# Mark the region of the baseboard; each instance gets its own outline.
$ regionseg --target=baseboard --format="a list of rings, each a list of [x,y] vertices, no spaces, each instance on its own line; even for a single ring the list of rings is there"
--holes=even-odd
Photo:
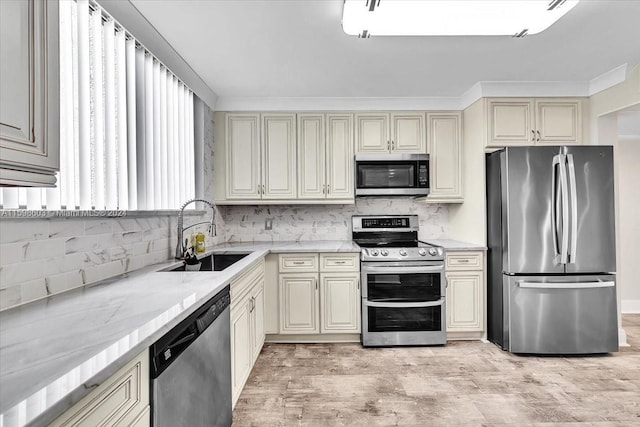
[[[625,331],[621,326],[618,330],[619,346],[620,347],[630,347],[630,343],[629,345],[627,341],[627,336]]]
[[[635,314],[640,313],[640,299],[636,299],[638,300],[622,300],[621,303],[621,312],[624,314]]]

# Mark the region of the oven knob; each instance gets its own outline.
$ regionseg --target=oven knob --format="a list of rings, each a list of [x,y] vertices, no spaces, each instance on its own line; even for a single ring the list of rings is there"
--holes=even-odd
[[[426,256],[427,253],[425,249],[421,248],[418,252],[420,256]]]
[[[372,257],[373,256],[377,256],[379,253],[377,249],[373,249],[371,252]]]
[[[380,253],[381,253],[382,256],[387,256],[389,253],[389,251],[385,249],[382,249]]]
[[[404,248],[399,250],[399,254],[402,256],[406,256],[407,254],[407,252]]]
[[[437,255],[437,250],[434,248],[430,248],[429,250],[429,254],[433,256]]]

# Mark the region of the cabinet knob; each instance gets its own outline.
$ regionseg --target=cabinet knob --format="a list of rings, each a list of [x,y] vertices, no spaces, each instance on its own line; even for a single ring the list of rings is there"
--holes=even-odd
[[[530,131],[532,132],[532,136],[531,140],[532,142],[535,141],[535,130]]]
[[[537,138],[537,142],[539,142],[541,138],[540,131],[538,130],[536,131],[538,136]]]

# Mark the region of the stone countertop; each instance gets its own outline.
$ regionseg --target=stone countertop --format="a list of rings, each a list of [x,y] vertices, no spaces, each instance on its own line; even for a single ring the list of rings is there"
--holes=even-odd
[[[434,245],[443,247],[447,251],[456,251],[475,250],[479,250],[486,251],[487,247],[482,245],[449,239],[426,239],[425,242]]]
[[[306,242],[264,242],[223,244],[209,249],[205,254],[225,252],[251,252],[251,254],[221,272],[164,272],[183,263],[173,260],[1,312],[0,319],[0,425],[7,427],[48,424],[196,310],[242,273],[269,253],[298,252],[360,252],[359,247],[350,241],[310,241]]]

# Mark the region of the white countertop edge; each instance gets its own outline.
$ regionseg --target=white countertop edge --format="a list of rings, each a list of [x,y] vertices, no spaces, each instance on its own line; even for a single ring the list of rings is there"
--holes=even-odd
[[[424,242],[437,246],[441,246],[447,251],[486,251],[487,247],[482,245],[451,239],[425,239]]]
[[[221,272],[170,272],[163,271],[182,265],[183,261],[171,260],[101,281],[87,286],[91,287],[108,285],[126,279],[135,279],[152,274],[197,275],[205,280],[208,275],[220,282],[207,293],[177,315],[124,352],[87,378],[83,378],[80,383],[53,403],[28,417],[24,415],[27,405],[35,410],[32,400],[40,393],[46,392],[46,388],[52,385],[55,381],[27,396],[14,399],[0,415],[0,423],[3,427],[34,426],[46,426],[87,395],[143,351],[193,313],[206,302],[264,257],[271,253],[306,252],[359,253],[359,247],[350,241],[323,241],[279,242],[249,242],[227,243],[208,248],[199,258],[203,258],[211,254],[251,252],[252,253]],[[108,347],[97,354],[100,354],[121,340],[117,340]],[[62,374],[60,378],[70,374],[71,371]],[[56,298],[56,294],[48,298]],[[77,366],[86,364],[88,360]],[[76,289],[68,292],[73,293]]]

